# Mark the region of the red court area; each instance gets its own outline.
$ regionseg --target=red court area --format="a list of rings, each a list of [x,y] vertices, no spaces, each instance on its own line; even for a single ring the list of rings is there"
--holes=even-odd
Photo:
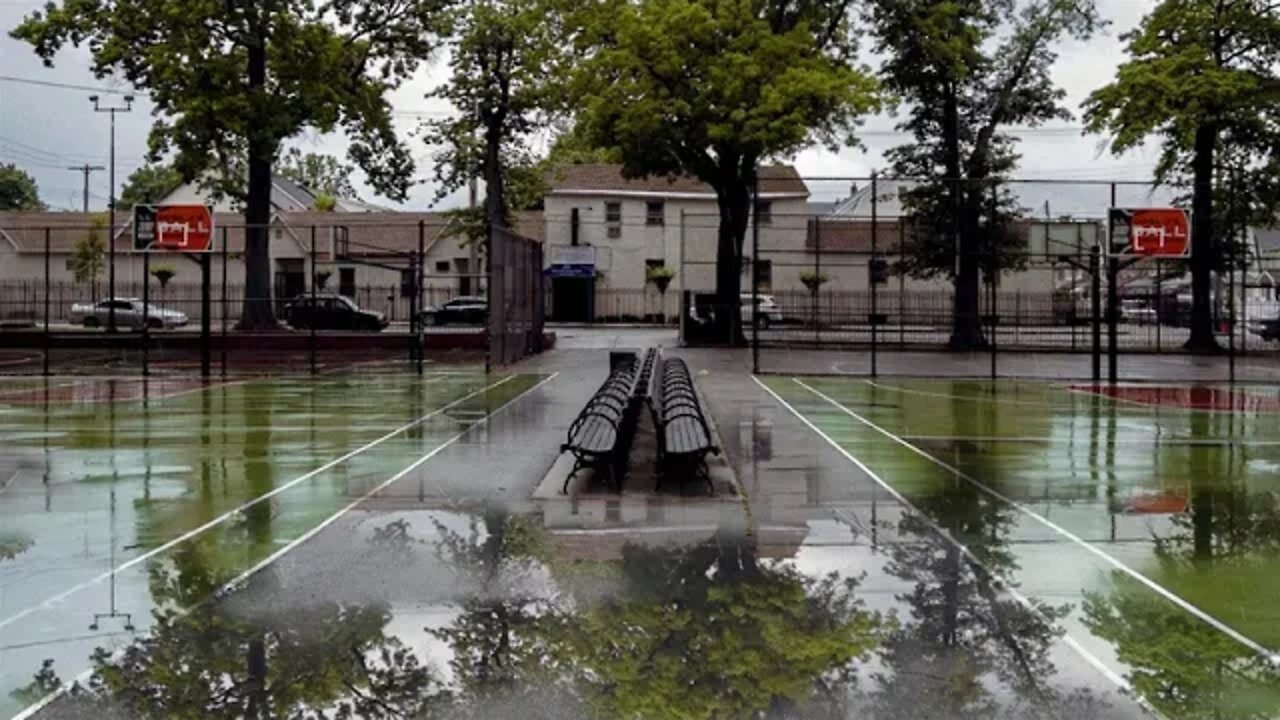
[[[34,385],[27,384],[19,389],[7,390],[0,384],[0,404],[25,405],[64,404],[77,404],[138,401],[145,399],[159,400],[193,392],[214,383],[195,379],[171,379],[167,378],[145,379],[86,378],[82,379],[52,379],[45,383]]]
[[[1260,394],[1241,389],[1206,386],[1124,385],[1075,385],[1070,388],[1075,391],[1097,394],[1122,401],[1147,405],[1196,410],[1249,413],[1280,413],[1280,394]]]

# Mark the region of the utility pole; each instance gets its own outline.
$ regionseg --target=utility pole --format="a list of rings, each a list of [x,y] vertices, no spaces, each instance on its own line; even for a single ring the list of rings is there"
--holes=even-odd
[[[134,98],[131,94],[122,97],[124,105],[102,106],[98,95],[92,95],[89,99],[93,104],[95,112],[105,112],[110,114],[110,131],[109,188],[109,201],[108,205],[109,219],[108,235],[109,281],[108,299],[114,299],[115,295],[115,188],[115,122],[116,114],[130,112]],[[115,332],[115,307],[113,302],[109,307],[108,332]]]
[[[66,168],[71,171],[83,173],[83,212],[89,213],[90,185],[90,174],[95,171],[100,171],[106,169],[102,166],[85,164],[81,166],[70,166]]]

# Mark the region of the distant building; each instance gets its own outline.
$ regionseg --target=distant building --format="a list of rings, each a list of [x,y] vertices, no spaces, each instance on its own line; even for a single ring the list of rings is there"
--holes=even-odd
[[[288,213],[309,212],[316,209],[315,202],[320,194],[279,174],[272,177],[271,200],[272,210],[276,213]],[[210,193],[197,182],[189,182],[181,185],[168,194],[161,202],[165,204],[205,204],[213,206],[215,212],[235,213],[241,210],[233,199],[224,196],[216,200],[210,197]],[[343,213],[392,212],[385,208],[356,199],[335,198],[336,203],[333,212]]]
[[[663,312],[669,317],[677,317],[679,288],[708,293],[715,290],[715,266],[719,218],[716,194],[711,187],[691,177],[627,179],[618,165],[588,164],[564,166],[549,176],[550,189],[545,199],[546,253],[551,289],[551,311],[558,320],[584,320],[592,318],[638,318]],[[809,190],[793,166],[767,166],[760,169],[760,243],[762,259],[767,248],[770,259],[754,265],[757,280],[766,291],[777,282],[772,263],[775,253],[804,253],[804,230],[808,215]],[[647,281],[648,270],[654,267],[668,267],[676,274],[664,299]],[[750,227],[745,255],[751,255]],[[751,286],[744,275],[743,290],[749,292]],[[747,274],[753,265],[748,259],[743,268]],[[798,284],[798,280],[788,276],[785,282]]]

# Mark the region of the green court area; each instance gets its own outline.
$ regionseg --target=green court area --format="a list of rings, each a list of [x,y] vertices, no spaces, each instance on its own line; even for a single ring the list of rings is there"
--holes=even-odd
[[[543,376],[440,372],[422,375],[378,373],[295,379],[252,379],[207,383],[178,379],[98,378],[0,379],[0,544],[0,717],[8,717],[43,694],[31,683],[44,662],[51,659],[65,680],[87,667],[95,647],[116,650],[148,630],[156,605],[196,599],[163,597],[164,578],[184,553],[200,553],[211,578],[237,577],[266,566],[354,504],[415,471],[477,423],[543,381]],[[202,587],[188,578],[183,587]]]
[[[1009,582],[1014,594],[1059,625],[1074,650],[1170,718],[1280,717],[1280,413],[1280,388],[1256,386],[1129,386],[1102,388],[1022,381],[922,380],[771,376],[757,381],[839,451],[849,468],[924,517],[934,531],[953,540],[976,565]]]

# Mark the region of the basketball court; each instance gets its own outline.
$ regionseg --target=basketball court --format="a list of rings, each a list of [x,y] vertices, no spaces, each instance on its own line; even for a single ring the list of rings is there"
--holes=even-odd
[[[242,577],[305,540],[354,504],[414,472],[467,431],[548,378],[537,374],[493,375],[448,371],[422,375],[365,373],[313,379],[243,379],[215,382],[186,379],[96,378],[0,379],[0,499],[0,623],[0,716],[9,717],[25,705],[11,693],[30,682],[32,669],[51,659],[58,670],[82,670],[96,646],[116,651],[147,631],[157,607],[152,580],[185,554],[206,553],[211,577]]]
[[[1280,517],[1280,429],[1280,386],[1129,385],[1096,387],[1065,382],[847,378],[830,376],[770,376],[755,379],[760,387],[847,461],[850,471],[862,474],[963,552],[972,564],[1000,579],[1029,608],[1064,607],[1056,620],[1073,650],[1117,686],[1144,694],[1167,717],[1268,717],[1280,704],[1280,555],[1275,523]]]

